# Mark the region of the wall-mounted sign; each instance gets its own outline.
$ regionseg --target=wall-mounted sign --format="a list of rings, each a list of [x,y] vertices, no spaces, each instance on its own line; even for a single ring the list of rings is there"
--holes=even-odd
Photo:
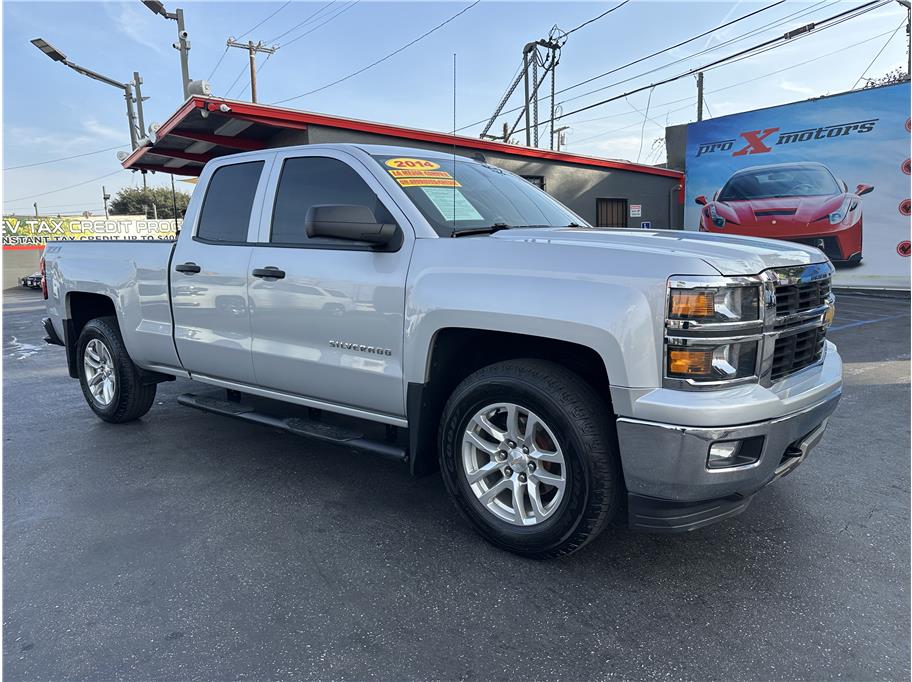
[[[147,219],[142,216],[117,216],[109,219],[94,217],[48,217],[4,216],[2,224],[2,245],[4,250],[19,249],[40,249],[49,241],[102,240],[108,241],[129,240],[171,240],[175,238],[175,221],[171,219]]]
[[[837,267],[834,282],[841,285],[910,288],[908,246],[910,234],[909,83],[858,91],[721,117],[687,126],[685,228],[725,234],[775,238],[821,248]]]
[[[652,225],[651,221],[642,221],[639,226],[643,229],[651,229]]]
[[[630,204],[629,209],[629,213],[630,217],[642,217],[642,204]]]

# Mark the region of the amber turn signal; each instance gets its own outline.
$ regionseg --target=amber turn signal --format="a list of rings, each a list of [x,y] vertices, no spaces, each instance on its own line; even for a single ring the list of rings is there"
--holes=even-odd
[[[671,290],[670,317],[674,319],[690,319],[711,318],[715,315],[714,296],[713,291],[687,290]]]
[[[668,358],[670,375],[685,376],[706,376],[710,374],[712,363],[712,350],[670,350]]]

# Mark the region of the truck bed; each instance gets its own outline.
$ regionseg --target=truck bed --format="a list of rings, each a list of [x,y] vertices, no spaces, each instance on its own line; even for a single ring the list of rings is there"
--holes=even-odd
[[[146,369],[181,368],[174,344],[172,318],[169,297],[168,273],[175,242],[162,240],[109,241],[99,240],[79,240],[60,242],[49,242],[44,253],[48,290],[48,311],[56,332],[63,338],[63,320],[71,318],[70,307],[72,297],[87,294],[101,295],[112,301],[119,320],[128,352],[137,365]]]

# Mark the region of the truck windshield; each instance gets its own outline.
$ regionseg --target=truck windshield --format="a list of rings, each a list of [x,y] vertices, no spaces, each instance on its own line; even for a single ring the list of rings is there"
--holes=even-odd
[[[475,231],[487,228],[504,229],[513,227],[586,225],[584,221],[535,186],[513,174],[487,164],[435,157],[374,155],[374,158],[399,185],[439,235],[448,237],[463,231]]]
[[[834,178],[825,168],[801,166],[781,166],[777,168],[758,169],[737,174],[730,179],[722,189],[718,197],[718,201],[731,201],[789,197],[797,197],[836,194],[842,192]]]

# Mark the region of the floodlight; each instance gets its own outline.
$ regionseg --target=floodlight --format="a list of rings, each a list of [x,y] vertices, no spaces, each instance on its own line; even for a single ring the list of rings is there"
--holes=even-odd
[[[67,59],[66,55],[42,38],[36,38],[29,41],[54,61],[65,62]]]

